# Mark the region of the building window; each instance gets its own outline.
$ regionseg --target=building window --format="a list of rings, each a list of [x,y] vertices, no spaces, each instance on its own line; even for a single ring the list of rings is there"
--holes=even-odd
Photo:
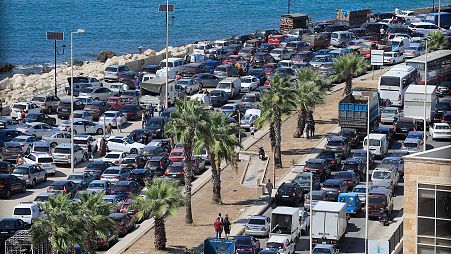
[[[447,186],[426,184],[418,184],[418,201],[417,230],[418,234],[417,243],[417,250],[418,254],[436,253],[451,254],[451,186]]]

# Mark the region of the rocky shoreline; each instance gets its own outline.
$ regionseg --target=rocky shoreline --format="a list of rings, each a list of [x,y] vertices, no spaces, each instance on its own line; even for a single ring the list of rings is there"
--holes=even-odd
[[[10,106],[14,103],[20,101],[26,101],[32,99],[30,98],[37,94],[53,93],[54,89],[54,80],[55,76],[54,68],[50,72],[41,74],[16,74],[11,77],[0,80],[0,100],[3,100],[5,106]],[[151,49],[147,49],[141,54],[127,54],[119,56],[114,56],[108,59],[104,62],[98,61],[91,61],[85,62],[80,66],[74,64],[74,76],[86,76],[95,77],[99,79],[103,79],[103,72],[107,66],[115,64],[123,64],[136,71],[149,64],[159,64],[160,61],[165,58],[165,49],[157,52]],[[71,74],[71,70],[70,63],[65,63],[58,66],[56,70],[57,76],[58,91],[61,96],[67,83],[67,79]],[[181,57],[192,52],[192,44],[179,47],[169,47],[169,56],[176,57]]]

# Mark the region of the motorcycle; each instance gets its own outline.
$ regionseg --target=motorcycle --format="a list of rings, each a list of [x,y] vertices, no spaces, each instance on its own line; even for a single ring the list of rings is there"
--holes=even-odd
[[[380,224],[384,226],[388,226],[390,225],[390,221],[388,217],[388,215],[382,215],[380,216],[379,217],[379,222],[382,223]]]
[[[259,147],[259,158],[262,160],[266,160],[265,152],[263,148],[264,147]]]

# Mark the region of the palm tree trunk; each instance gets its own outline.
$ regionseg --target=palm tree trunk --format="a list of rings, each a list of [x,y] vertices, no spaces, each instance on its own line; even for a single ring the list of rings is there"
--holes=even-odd
[[[275,137],[274,122],[272,121],[270,121],[269,126],[270,126],[269,133],[270,140],[271,146],[272,151],[275,147],[276,142]]]
[[[306,116],[306,111],[304,107],[301,107],[301,108],[298,114],[297,127],[297,129],[293,137],[298,138],[302,137],[305,128],[306,120],[305,122]]]
[[[352,76],[347,78],[346,79],[346,84],[344,92],[344,95],[347,95],[351,93],[352,87]]]
[[[166,243],[167,241],[165,227],[165,223],[164,218],[160,217],[155,217],[155,229],[154,234],[155,232],[155,237],[154,241],[155,249],[160,250],[165,250],[166,248]]]
[[[186,214],[185,221],[186,224],[192,224],[193,222],[192,207],[192,178],[193,174],[192,169],[192,143],[193,138],[191,138],[185,143],[184,147],[185,161],[184,166],[185,176],[184,174],[185,194],[186,198],[185,203]]]
[[[280,168],[282,167],[281,148],[281,116],[280,112],[276,110],[275,114],[274,131],[276,144],[275,142],[275,162],[277,167]]]
[[[209,153],[212,155],[210,156],[211,162],[212,180],[213,194],[212,198],[212,202],[216,204],[220,204],[221,202],[221,189],[220,170],[220,162],[218,162],[219,158],[213,153]]]

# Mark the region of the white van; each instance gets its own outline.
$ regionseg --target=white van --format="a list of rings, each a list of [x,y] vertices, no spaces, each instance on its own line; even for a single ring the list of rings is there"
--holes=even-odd
[[[207,50],[212,48],[213,46],[212,42],[204,41],[203,42],[199,42],[193,45],[193,53],[196,54],[200,54],[204,55]]]
[[[33,220],[33,219],[45,217],[45,215],[40,208],[37,202],[21,202],[21,203],[15,206],[13,210],[12,216],[13,218],[17,218],[22,220],[26,223],[31,225]]]
[[[163,68],[159,69],[156,73],[156,77],[161,78],[165,78],[168,72],[168,77],[174,80],[177,73],[178,72],[179,72],[183,64],[183,59],[181,58],[175,58],[171,57],[167,59],[168,63],[168,68],[166,68],[166,59],[161,60],[159,65]]]
[[[195,53],[188,55],[187,63],[201,63],[205,61],[205,56],[202,54],[198,53]]]
[[[255,124],[256,121],[261,114],[261,110],[259,109],[247,109],[244,116],[241,118],[240,127],[244,129],[249,130],[252,124]]]
[[[385,164],[387,165],[380,166],[373,170],[371,178],[372,184],[375,187],[381,187],[389,189],[393,191],[397,187],[399,180],[399,173],[396,166],[394,165],[389,165]]]
[[[380,134],[372,133],[370,134],[369,135],[369,150],[376,156],[383,159],[388,152],[389,146],[386,134]],[[368,136],[367,135],[364,139],[363,144],[363,148],[366,149],[367,145]]]
[[[218,83],[216,90],[221,90],[227,93],[230,99],[240,94],[241,88],[241,82],[240,78],[232,77],[227,77]]]
[[[404,53],[404,51],[410,47],[410,42],[409,38],[401,37],[396,37],[391,40],[392,47],[392,51],[398,52],[400,53]]]
[[[333,32],[331,35],[330,45],[344,47],[346,47],[348,42],[354,39],[355,37],[353,33],[352,32],[344,31],[335,31],[337,32]]]

